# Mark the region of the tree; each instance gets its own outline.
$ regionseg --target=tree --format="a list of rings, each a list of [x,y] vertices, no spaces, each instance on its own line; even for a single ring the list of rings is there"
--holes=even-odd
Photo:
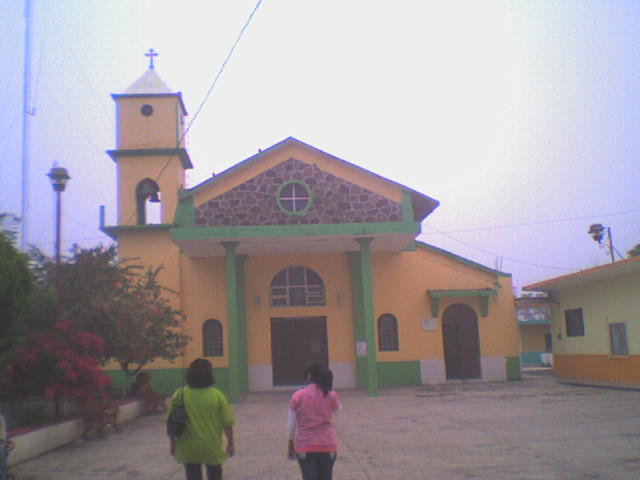
[[[69,322],[60,322],[45,330],[30,332],[25,336],[25,343],[16,349],[13,360],[6,370],[7,376],[10,380],[15,392],[20,396],[25,396],[31,393],[44,394],[47,398],[56,399],[56,413],[59,414],[59,399],[78,398],[88,400],[104,395],[104,391],[111,381],[98,364],[96,356],[104,350],[104,342],[98,335],[75,331]]]
[[[105,348],[100,358],[102,365],[109,360],[115,360],[128,378],[127,382],[147,364],[159,358],[171,361],[182,355],[190,338],[179,331],[185,318],[182,312],[172,306],[166,297],[176,293],[158,283],[158,278],[161,268],[145,268],[127,260],[117,261],[115,247],[99,247],[84,249],[75,246],[69,259],[58,265],[50,261],[40,262],[56,292],[56,316],[59,321],[69,322],[77,330],[98,335],[105,341]]]
[[[640,256],[640,244],[638,244],[633,247],[627,252],[627,255],[629,258],[637,256]]]
[[[20,332],[21,324],[28,311],[32,294],[34,289],[34,278],[29,268],[27,257],[18,251],[4,233],[0,233],[0,342],[5,343]]]

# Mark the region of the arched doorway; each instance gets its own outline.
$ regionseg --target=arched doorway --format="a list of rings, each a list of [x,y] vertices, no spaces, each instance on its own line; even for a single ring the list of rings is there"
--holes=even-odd
[[[481,378],[479,333],[478,328],[478,317],[474,310],[466,304],[455,304],[448,307],[443,314],[443,337],[445,357],[445,363],[447,379],[466,379]]]

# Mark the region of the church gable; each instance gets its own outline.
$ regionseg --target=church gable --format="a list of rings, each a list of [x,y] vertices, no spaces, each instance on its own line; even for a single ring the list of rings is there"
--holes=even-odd
[[[402,221],[402,205],[364,187],[350,182],[320,168],[315,164],[309,164],[295,158],[289,158],[243,183],[210,200],[194,209],[196,225],[213,227],[222,226],[246,226],[318,224],[393,222]]]

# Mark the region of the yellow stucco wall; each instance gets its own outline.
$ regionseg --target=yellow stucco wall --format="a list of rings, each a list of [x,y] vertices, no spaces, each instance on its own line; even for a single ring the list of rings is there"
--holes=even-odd
[[[116,144],[118,149],[141,149],[176,148],[183,129],[183,117],[179,100],[177,96],[155,96],[151,97],[121,97],[116,100],[118,122]],[[140,113],[141,107],[146,104],[153,106],[153,115],[145,116]]]
[[[211,359],[216,367],[228,367],[228,345],[226,333],[228,329],[228,321],[225,259],[223,257],[190,259],[182,255],[180,276],[182,284],[184,312],[187,316],[188,320],[185,332],[192,337],[192,341],[189,345],[186,352],[186,364],[202,356],[202,324],[209,319],[214,319],[221,322],[224,336],[223,357],[216,357]]]
[[[478,316],[481,351],[482,357],[512,357],[518,355],[518,333],[515,321],[511,282],[510,277],[499,277],[483,272],[437,253],[418,247],[415,252],[386,253],[374,255],[372,264],[375,318],[385,313],[393,314],[401,325],[399,331],[400,352],[378,352],[378,360],[383,361],[402,361],[442,357],[444,353],[442,338],[442,316],[447,307],[455,303],[464,303],[472,307]],[[494,288],[498,279],[501,285],[498,296],[489,300],[489,317],[481,317],[480,298],[441,298],[436,330],[425,331],[421,330],[421,320],[432,315],[427,289],[475,289]]]
[[[478,316],[482,357],[512,357],[518,355],[518,333],[514,317],[510,277],[498,277],[502,285],[497,298],[490,300],[489,317],[481,318],[479,298],[441,299],[436,330],[421,330],[421,319],[431,317],[431,307],[426,293],[428,289],[454,288],[459,289],[478,289],[492,287],[497,277],[477,270],[418,247],[416,252],[384,253],[374,254],[372,260],[374,307],[375,320],[384,313],[391,313],[398,319],[400,351],[377,353],[379,361],[412,361],[443,356],[441,319],[448,306],[455,303],[465,303],[472,307]],[[249,365],[271,365],[271,318],[318,316],[326,316],[330,360],[335,363],[355,361],[353,315],[349,265],[345,254],[313,255],[249,256],[245,262],[246,295]],[[140,257],[145,264],[165,266],[161,277],[168,287],[181,292],[181,305],[188,318],[184,331],[193,338],[182,363],[186,364],[202,355],[202,323],[211,318],[221,321],[225,334],[224,357],[211,359],[218,368],[228,366],[226,287],[226,270],[224,257],[190,259],[178,253],[177,249],[170,241],[167,231],[155,232],[132,232],[121,238],[120,255],[124,257]],[[270,307],[269,290],[272,279],[279,272],[291,265],[303,265],[315,271],[324,281],[326,292],[326,306]],[[162,368],[166,362],[155,362],[151,368]]]
[[[550,325],[527,325],[523,326],[520,326],[521,348],[523,353],[530,352],[544,352],[546,348],[545,341],[545,333],[549,333],[550,329]]]
[[[354,339],[349,266],[346,255],[342,254],[324,255],[310,255],[265,256],[249,257],[245,265],[247,312],[249,365],[271,365],[271,318],[326,316],[329,354],[331,362],[354,361]],[[325,286],[326,306],[286,307],[271,307],[269,299],[270,285],[274,276],[282,270],[293,265],[303,265],[315,271],[323,280]]]
[[[178,191],[184,187],[184,172],[178,156],[153,156],[142,156],[120,157],[117,163],[117,171],[118,225],[133,225],[137,224],[136,205],[136,187],[141,180],[149,178],[157,183],[160,191],[162,210],[162,223],[172,223],[173,221],[178,200]]]
[[[640,355],[640,342],[635,341],[640,335],[640,318],[638,314],[640,310],[640,273],[634,273],[584,285],[578,287],[563,289],[553,293],[553,297],[558,303],[552,307],[552,325],[551,330],[554,337],[554,355],[610,355],[609,323],[625,322],[630,355]],[[582,307],[585,335],[580,337],[567,337],[563,311]],[[561,334],[561,340],[557,340],[557,334]]]
[[[172,290],[177,294],[167,294],[166,297],[175,308],[184,309],[183,298],[181,294],[180,255],[178,248],[171,241],[169,231],[165,229],[156,230],[147,229],[141,230],[123,231],[119,233],[118,256],[120,260],[128,259],[132,265],[142,265],[155,268],[163,266],[157,279],[166,287]],[[182,366],[182,358],[172,362],[158,360],[144,368],[166,368]],[[116,364],[111,363],[106,366],[107,369],[120,369]]]

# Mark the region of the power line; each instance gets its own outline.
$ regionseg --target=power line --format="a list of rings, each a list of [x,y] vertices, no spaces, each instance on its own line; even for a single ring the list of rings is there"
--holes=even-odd
[[[511,261],[517,263],[534,267],[562,271],[571,271],[571,268],[563,267],[552,266],[534,263],[521,260],[499,254],[476,246],[464,241],[458,239],[450,235],[446,232],[440,231],[433,227],[425,225],[430,229],[439,234],[443,235],[448,238],[480,252]]]
[[[537,225],[557,223],[584,220],[591,220],[595,218],[603,218],[631,214],[636,213],[640,213],[640,210],[631,210],[629,211],[608,213],[604,214],[598,214],[580,217],[562,218],[519,223],[515,224],[499,225],[466,229],[450,230],[438,233],[446,234],[447,233],[464,233],[471,232],[488,231],[501,229],[514,228]]]
[[[191,128],[204,106],[218,82],[228,63],[241,39],[262,2],[262,0],[258,0],[258,1],[249,15],[245,23],[241,29],[236,39],[232,45],[226,57],[218,71],[212,83],[205,96],[198,107],[187,127],[179,139],[178,146],[182,144],[182,142]],[[157,181],[164,172],[169,164],[171,156],[170,156],[155,180]]]
[[[212,83],[205,96],[198,107],[194,115],[178,141],[177,147],[181,145],[186,135],[190,130],[199,114],[210,96],[218,81],[224,71],[236,48],[262,2],[262,0],[258,0],[239,33],[217,73]],[[170,163],[173,156],[169,155],[163,167],[155,178],[156,183],[158,181]],[[127,225],[132,220],[135,215],[134,212],[126,222]]]

